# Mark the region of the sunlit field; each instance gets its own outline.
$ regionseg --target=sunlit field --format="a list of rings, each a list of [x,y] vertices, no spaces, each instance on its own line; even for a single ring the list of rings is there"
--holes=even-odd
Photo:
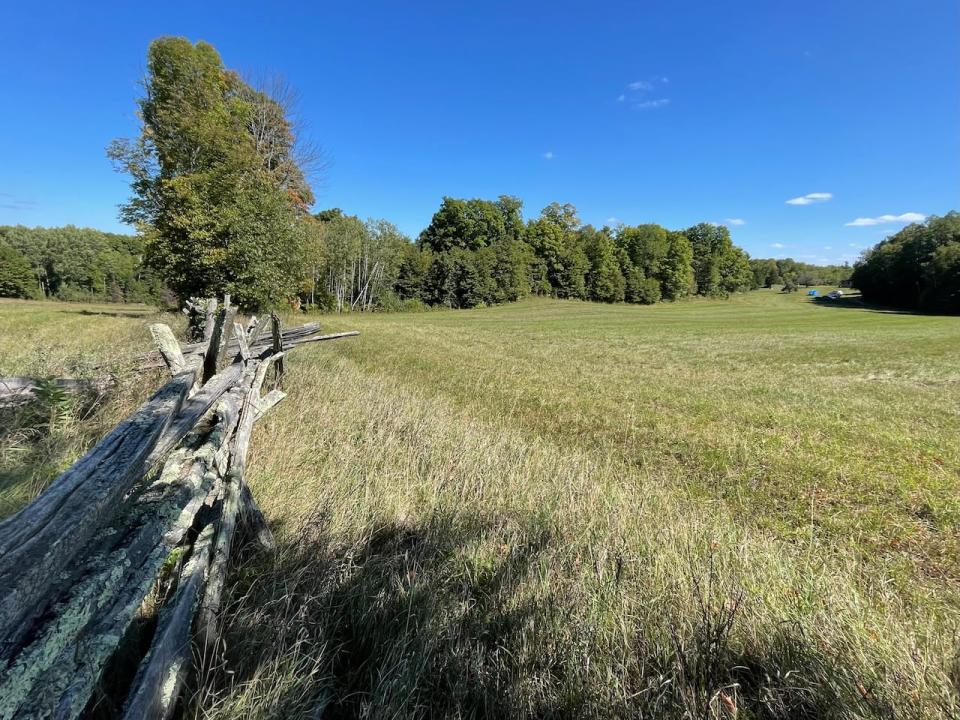
[[[507,306],[461,311],[321,317],[326,330],[360,329],[360,338],[304,347],[287,359],[286,400],[256,426],[248,479],[280,542],[275,556],[242,555],[232,574],[225,656],[195,677],[188,711],[198,717],[599,716],[757,718],[953,717],[960,712],[956,689],[960,598],[960,318],[882,312],[854,303],[820,304],[804,296],[760,291],[732,298],[635,307],[533,299]],[[100,361],[117,370],[121,389],[83,421],[68,414],[64,427],[38,427],[29,441],[4,432],[0,482],[7,513],[19,506],[163,378],[157,373],[131,374],[135,355],[149,348],[149,308],[114,316],[112,306],[0,302],[0,375],[92,373]],[[27,462],[39,442],[49,445],[42,464]]]

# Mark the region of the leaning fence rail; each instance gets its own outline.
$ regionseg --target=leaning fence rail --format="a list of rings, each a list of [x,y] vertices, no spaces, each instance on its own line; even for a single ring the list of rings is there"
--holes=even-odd
[[[208,304],[204,341],[181,347],[166,324],[150,326],[159,355],[173,377],[26,508],[0,523],[0,720],[18,717],[78,718],[91,711],[103,682],[108,668],[116,668],[116,655],[147,645],[147,651],[135,653],[136,670],[127,673],[114,715],[130,719],[171,717],[191,663],[193,641],[215,648],[219,632],[217,616],[232,548],[240,537],[270,550],[274,537],[244,481],[245,461],[254,422],[285,397],[279,387],[262,394],[268,375],[282,373],[282,356],[298,345],[358,335],[354,332],[321,335],[316,323],[284,330],[275,314],[242,327],[228,303],[218,310],[215,300]],[[160,610],[146,613],[148,605],[158,605]]]

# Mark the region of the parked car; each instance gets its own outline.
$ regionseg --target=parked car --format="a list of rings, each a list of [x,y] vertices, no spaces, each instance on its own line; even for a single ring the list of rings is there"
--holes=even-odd
[[[840,290],[834,290],[827,294],[827,297],[831,299],[839,299],[843,297],[843,292]]]

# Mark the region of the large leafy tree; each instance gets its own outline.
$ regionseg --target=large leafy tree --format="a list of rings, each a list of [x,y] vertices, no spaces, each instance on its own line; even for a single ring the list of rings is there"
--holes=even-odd
[[[752,286],[754,289],[761,288],[769,288],[780,280],[780,276],[777,263],[774,259],[758,259],[749,261],[753,275],[753,281]]]
[[[480,199],[465,200],[448,197],[444,197],[440,208],[433,216],[430,224],[419,236],[420,247],[437,252],[446,252],[456,248],[471,250],[478,250],[501,240],[507,239],[507,230],[505,214],[497,203]]]
[[[580,242],[569,221],[561,215],[547,212],[537,219],[528,223],[525,233],[526,240],[540,262],[535,270],[535,282],[544,284],[556,297],[587,299],[585,276],[589,266],[589,262]],[[544,277],[538,278],[541,271]]]
[[[589,261],[589,268],[586,275],[587,294],[589,299],[602,302],[619,302],[624,300],[626,283],[621,267],[616,244],[605,230],[598,231],[588,225],[581,230],[584,251]]]
[[[27,298],[32,297],[38,292],[34,283],[34,276],[30,264],[24,255],[1,239],[0,240],[0,297]]]
[[[668,233],[668,251],[661,268],[662,288],[662,296],[669,300],[678,300],[692,293],[695,288],[695,282],[692,264],[693,251],[689,239],[681,232],[673,231]]]
[[[121,219],[138,226],[146,239],[148,260],[180,298],[230,292],[240,305],[251,309],[275,305],[296,293],[301,278],[305,206],[313,197],[293,158],[295,138],[280,103],[253,89],[225,67],[215,49],[209,44],[168,37],[155,40],[149,48],[144,97],[139,102],[142,130],[136,141],[114,141],[108,153],[131,177],[132,198],[121,208]]]
[[[622,226],[617,234],[617,242],[627,253],[635,267],[646,277],[661,278],[664,263],[669,251],[669,244],[668,231],[655,223],[636,226]]]
[[[749,264],[749,257],[740,249],[733,245],[728,227],[707,223],[701,223],[684,231],[691,245],[692,251],[692,267],[697,294],[709,296],[724,296],[730,293],[749,290],[753,283],[753,274]]]

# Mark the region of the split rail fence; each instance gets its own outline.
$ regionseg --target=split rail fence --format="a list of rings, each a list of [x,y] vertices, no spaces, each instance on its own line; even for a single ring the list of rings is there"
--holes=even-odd
[[[275,314],[241,326],[227,296],[221,308],[214,299],[207,303],[203,342],[181,346],[167,325],[153,324],[150,331],[172,378],[24,509],[0,523],[0,718],[75,718],[93,715],[137,719],[172,717],[191,667],[196,646],[215,652],[219,636],[218,615],[231,553],[241,539],[272,550],[274,538],[243,477],[253,424],[286,396],[278,387],[262,393],[269,376],[279,385],[285,353],[299,345],[358,335],[354,332],[321,335],[316,323],[284,330]]]

